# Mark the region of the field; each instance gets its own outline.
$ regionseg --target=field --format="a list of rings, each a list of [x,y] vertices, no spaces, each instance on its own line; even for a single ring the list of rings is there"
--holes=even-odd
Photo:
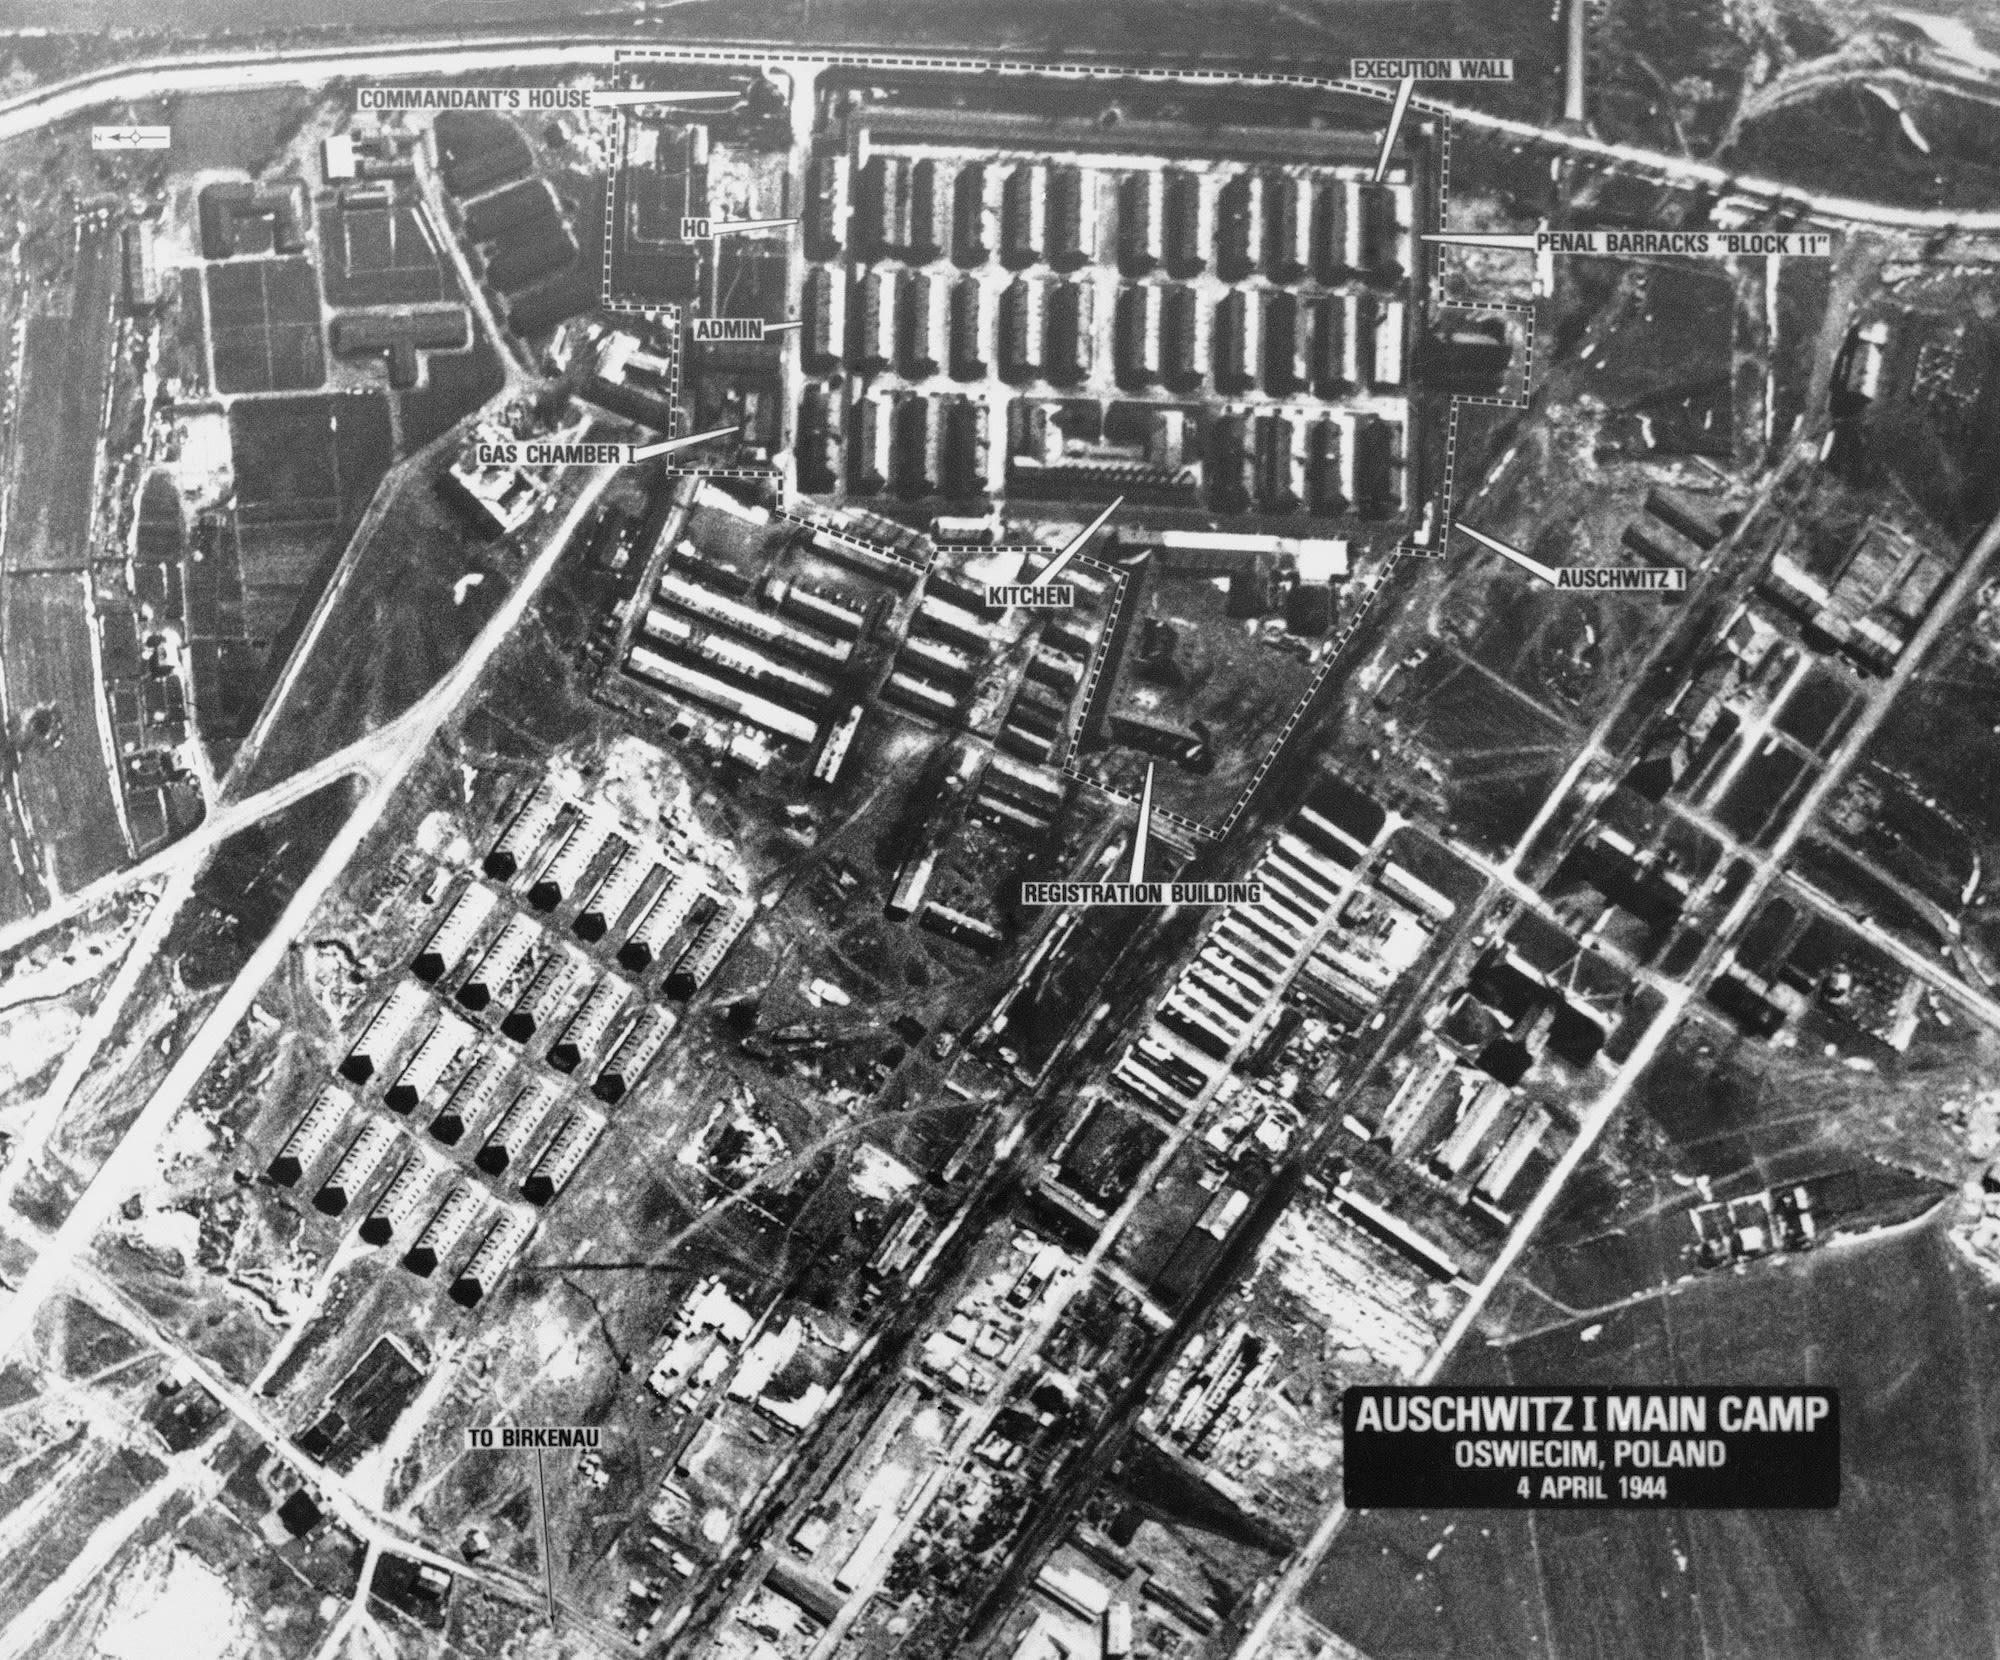
[[[504,597],[504,586],[477,539],[439,494],[434,466],[409,471],[395,483],[395,499],[364,543],[352,551],[324,630],[314,643],[284,709],[278,712],[242,785],[251,788],[278,781],[401,713],[456,661]],[[478,579],[460,588],[464,576]]]
[[[258,259],[211,266],[206,273],[209,324],[217,390],[230,393],[308,390],[323,384],[325,373],[318,286],[313,264],[306,259]]]
[[[1941,647],[1933,662],[1904,691],[1866,752],[1867,761],[1909,780],[1921,797],[1964,828],[1974,840],[1985,868],[1991,869],[2000,850],[2000,669],[1996,669],[1994,638],[2000,631],[2000,611],[1989,605]],[[1985,882],[1962,919],[1965,947],[1986,974],[2000,958],[2000,913],[1994,909],[1992,884]]]
[[[1988,1384],[1997,1330],[1990,1303],[1955,1257],[1940,1226],[1933,1223],[1754,1267],[1745,1276],[1706,1278],[1607,1317],[1587,1347],[1573,1325],[1501,1350],[1475,1348],[1453,1376],[1460,1381],[1602,1385],[1629,1381],[1832,1385],[1842,1392],[1843,1495],[1837,1512],[1683,1511],[1559,1515],[1360,1513],[1349,1524],[1306,1597],[1310,1612],[1377,1660],[1550,1656],[1555,1660],[1634,1660],[1701,1655],[1713,1660],[1899,1660],[1989,1652],[2000,1634],[1984,1592],[1995,1542],[1982,1502],[1995,1418]]]
[[[174,135],[172,161],[175,171],[190,174],[211,169],[232,169],[256,174],[311,112],[314,96],[302,89],[287,88],[234,93],[198,95],[176,101],[170,112]],[[169,112],[144,118],[168,121]]]
[[[1525,831],[1564,768],[1576,739],[1569,729],[1517,687],[1449,649],[1439,649],[1417,669],[1402,694],[1397,716],[1412,743],[1420,744],[1437,763],[1450,821],[1489,852],[1504,852]]]
[[[262,701],[266,672],[287,654],[297,622],[311,607],[390,464],[393,452],[389,402],[379,394],[264,399],[232,407],[230,418],[237,484],[235,512],[205,519],[197,534],[202,558],[188,568],[187,600],[197,706],[202,736],[225,758],[248,731]]]
[[[67,313],[27,319],[20,407],[35,414],[17,423],[11,461],[5,566],[9,579],[0,604],[0,651],[4,651],[8,705],[21,741],[16,767],[19,795],[42,847],[45,873],[62,889],[75,889],[119,866],[126,856],[99,730],[98,695],[93,666],[88,584],[98,424],[109,366],[112,297],[118,272],[118,239],[108,228],[83,232]],[[0,861],[0,910],[15,916],[37,902],[15,875],[11,861]],[[22,847],[31,871],[36,863],[33,849]]]
[[[1229,581],[1185,574],[1152,573],[1132,577],[1123,603],[1139,612],[1112,625],[1123,652],[1103,672],[1116,675],[1102,724],[1086,734],[1074,761],[1094,783],[1137,799],[1149,760],[1155,764],[1155,803],[1196,823],[1219,826],[1227,819],[1289,714],[1298,706],[1313,675],[1312,650],[1330,650],[1330,638],[1285,634],[1281,615],[1231,615]]]
[[[320,231],[325,260],[323,275],[328,301],[339,306],[377,306],[436,302],[454,298],[456,289],[428,235],[418,204],[402,201],[391,208],[321,208]]]

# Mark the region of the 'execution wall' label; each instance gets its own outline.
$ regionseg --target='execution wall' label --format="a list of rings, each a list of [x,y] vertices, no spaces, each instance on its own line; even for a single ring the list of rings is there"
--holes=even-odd
[[[1514,77],[1514,60],[1510,58],[1375,58],[1351,60],[1350,79],[1361,81],[1435,80],[1442,81],[1512,81]]]
[[[1833,1509],[1841,1497],[1838,1393],[1827,1389],[1622,1387],[1565,1389],[1439,1388],[1351,1388],[1342,1399],[1344,1497],[1350,1508],[1531,1508],[1535,1507]]]
[[[1021,886],[1021,903],[1028,906],[1127,907],[1182,905],[1256,906],[1263,902],[1262,882],[1024,882]]]

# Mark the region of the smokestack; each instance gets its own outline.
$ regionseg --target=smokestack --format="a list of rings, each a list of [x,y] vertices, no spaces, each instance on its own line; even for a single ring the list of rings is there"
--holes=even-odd
[[[1564,121],[1571,126],[1582,127],[1585,123],[1585,75],[1586,11],[1588,0],[1569,0]]]

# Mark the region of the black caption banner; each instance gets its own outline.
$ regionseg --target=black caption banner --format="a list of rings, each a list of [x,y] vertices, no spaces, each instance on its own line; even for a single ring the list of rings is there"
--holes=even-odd
[[[1837,1507],[1841,1490],[1838,1392],[1829,1389],[1619,1387],[1615,1388],[1473,1387],[1351,1388],[1343,1396],[1344,1496],[1350,1508],[1661,1508],[1824,1509]]]

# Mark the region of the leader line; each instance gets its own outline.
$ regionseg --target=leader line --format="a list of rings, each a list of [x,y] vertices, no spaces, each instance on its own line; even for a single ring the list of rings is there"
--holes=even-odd
[[[1416,84],[1413,77],[1405,76],[1399,80],[1387,128],[1373,175],[1373,183],[1380,184],[1383,180]]]

